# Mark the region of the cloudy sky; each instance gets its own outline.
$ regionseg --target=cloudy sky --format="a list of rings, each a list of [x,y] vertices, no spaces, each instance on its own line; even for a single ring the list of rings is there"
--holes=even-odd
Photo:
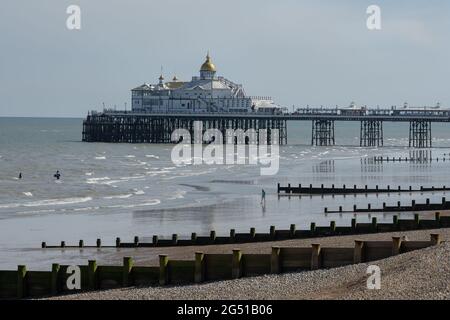
[[[438,101],[450,108],[450,1],[425,0],[383,1],[379,0],[313,1],[286,0],[280,1],[245,0],[126,0],[2,0],[0,8],[0,116],[28,116],[83,117],[89,110],[102,108],[102,104],[123,108],[125,102],[130,106],[130,89],[145,82],[156,82],[162,65],[166,79],[176,74],[180,79],[189,79],[197,72],[209,49],[219,75],[243,84],[249,95],[270,95],[282,106],[330,105],[347,106],[352,100],[361,105],[385,106],[400,105],[406,100],[412,105],[433,105]],[[369,31],[366,26],[366,8],[373,3],[381,7],[382,31]],[[81,30],[67,30],[66,25],[66,9],[71,3],[81,7]]]

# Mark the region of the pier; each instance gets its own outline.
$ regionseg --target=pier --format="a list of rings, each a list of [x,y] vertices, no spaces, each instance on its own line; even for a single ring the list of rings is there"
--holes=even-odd
[[[212,129],[217,129],[224,133],[227,129],[242,130],[254,129],[257,133],[262,129],[266,129],[270,144],[287,144],[287,121],[308,121],[312,122],[311,145],[318,146],[332,146],[336,144],[335,131],[335,121],[360,121],[360,146],[367,147],[375,146],[380,147],[384,145],[383,128],[385,122],[406,122],[410,124],[409,135],[409,146],[413,148],[427,148],[432,147],[432,123],[443,122],[450,122],[450,110],[415,110],[369,109],[364,112],[343,112],[339,109],[308,108],[299,109],[293,113],[269,114],[255,112],[245,113],[181,113],[141,113],[109,110],[102,112],[91,112],[83,122],[82,140],[88,142],[117,142],[140,143],[172,143],[171,134],[176,129],[186,129],[192,133],[194,128],[194,121],[201,121],[203,125],[203,130]],[[278,136],[270,134],[274,128],[278,130]]]

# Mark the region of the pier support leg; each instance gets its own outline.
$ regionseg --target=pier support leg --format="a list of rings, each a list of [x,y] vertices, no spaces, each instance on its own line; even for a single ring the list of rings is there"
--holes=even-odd
[[[432,121],[421,120],[410,120],[409,141],[409,147],[418,148],[427,148],[432,147],[431,122]]]
[[[335,145],[334,120],[312,120],[312,140],[311,145],[322,146],[331,146]]]
[[[380,120],[362,120],[360,128],[360,146],[363,147],[375,146],[378,147],[383,146],[383,122]]]

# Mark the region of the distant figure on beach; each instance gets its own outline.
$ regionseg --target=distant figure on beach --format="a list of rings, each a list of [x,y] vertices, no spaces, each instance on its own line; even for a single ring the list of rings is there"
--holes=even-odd
[[[265,191],[266,190],[262,189],[262,194],[261,194],[262,196],[261,201],[261,205],[262,203],[265,207]]]
[[[19,174],[18,179],[22,179],[22,173],[20,171]]]
[[[60,174],[58,169],[54,175],[54,177],[58,180],[59,180],[61,175]]]

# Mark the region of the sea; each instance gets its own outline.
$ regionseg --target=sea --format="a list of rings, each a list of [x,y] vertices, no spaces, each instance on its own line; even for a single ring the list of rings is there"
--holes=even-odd
[[[253,226],[257,232],[268,232],[272,224],[278,229],[289,229],[290,224],[296,224],[297,229],[308,229],[311,222],[326,226],[333,220],[338,225],[349,225],[354,213],[325,213],[324,208],[350,210],[355,203],[358,207],[381,207],[383,202],[387,204],[424,202],[427,197],[433,202],[440,202],[446,192],[420,193],[401,193],[336,196],[277,196],[277,185],[341,185],[409,187],[450,185],[450,129],[448,124],[432,124],[433,148],[420,150],[408,148],[409,123],[384,123],[384,147],[359,147],[359,122],[336,122],[336,146],[324,147],[311,146],[311,125],[310,121],[288,122],[288,144],[279,147],[279,172],[270,176],[261,175],[261,165],[247,164],[212,165],[208,164],[179,164],[171,161],[172,144],[118,144],[81,142],[83,119],[67,118],[0,118],[0,270],[15,269],[21,263],[34,270],[50,270],[52,263],[86,264],[88,259],[95,259],[98,251],[85,252],[77,250],[41,250],[41,242],[57,246],[62,240],[68,245],[77,245],[80,239],[92,246],[99,237],[104,245],[114,245],[116,237],[131,243],[135,235],[150,243],[153,235],[170,239],[174,233],[180,238],[190,238],[192,232],[207,236],[214,229],[217,235],[228,235],[230,229],[245,233]],[[394,157],[426,157],[440,160],[414,162],[373,162],[373,156]],[[381,222],[392,221],[392,213],[356,214],[357,222],[368,222],[374,216]],[[261,204],[262,188],[266,193],[265,205]],[[61,175],[59,181],[53,176],[58,169]],[[402,217],[412,217],[412,213],[401,213]]]

